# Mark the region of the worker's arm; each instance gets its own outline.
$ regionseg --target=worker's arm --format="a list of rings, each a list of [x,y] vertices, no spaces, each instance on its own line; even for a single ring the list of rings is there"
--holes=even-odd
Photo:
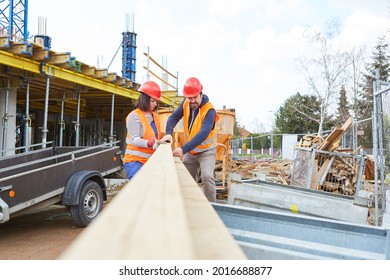
[[[166,134],[172,135],[175,127],[180,120],[183,116],[183,104],[185,99],[183,99],[183,100],[181,103],[173,112],[169,117],[167,121],[166,128]]]
[[[141,138],[144,132],[143,133],[143,128],[140,120],[136,114],[135,113],[131,113],[128,117],[127,126],[127,130],[130,135],[130,142],[126,144],[132,144],[138,147],[142,147],[147,148],[148,146],[148,140],[143,139]]]
[[[184,154],[194,149],[206,139],[210,133],[214,126],[214,121],[216,112],[212,109],[207,112],[207,113],[204,120],[203,121],[200,131],[187,143],[181,147],[183,154]]]

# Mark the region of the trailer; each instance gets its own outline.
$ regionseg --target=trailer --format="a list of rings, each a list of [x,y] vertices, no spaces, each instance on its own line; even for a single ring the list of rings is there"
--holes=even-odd
[[[71,218],[77,226],[85,227],[101,212],[104,202],[107,198],[106,185],[103,177],[114,174],[122,169],[121,151],[117,141],[96,146],[86,147],[50,147],[6,157],[0,158],[0,223],[5,223],[14,217],[29,213],[33,211],[53,205],[58,204],[68,207]]]

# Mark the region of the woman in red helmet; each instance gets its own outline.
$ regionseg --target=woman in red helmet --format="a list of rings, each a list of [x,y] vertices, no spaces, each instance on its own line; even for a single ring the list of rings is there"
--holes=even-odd
[[[157,83],[150,81],[146,81],[139,89],[140,94],[138,99],[135,103],[135,109],[129,113],[126,119],[127,134],[126,141],[126,150],[123,161],[126,172],[129,180],[133,177],[153,153],[153,146],[157,139],[161,138],[160,122],[157,113],[155,113],[158,107],[158,101],[161,100],[161,90]]]

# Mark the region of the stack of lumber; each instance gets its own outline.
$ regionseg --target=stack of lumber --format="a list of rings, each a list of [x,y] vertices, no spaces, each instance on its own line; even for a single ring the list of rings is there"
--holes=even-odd
[[[333,131],[324,138],[322,136],[310,134],[303,137],[302,147],[309,148],[316,148],[317,151],[337,152],[337,155],[330,153],[317,153],[315,159],[312,176],[311,177],[311,189],[321,189],[325,191],[339,193],[347,195],[354,195],[357,180],[359,163],[356,162],[353,157],[348,157],[347,155],[353,156],[355,152],[349,149],[340,149],[340,141],[343,135],[352,125],[352,118],[350,117],[342,126],[334,128]],[[340,156],[340,154],[346,154],[346,157]],[[304,164],[296,165],[299,166],[305,166]],[[303,159],[308,161],[308,158]]]
[[[228,176],[233,173],[240,175],[242,179],[252,179],[258,177],[256,174],[263,173],[267,181],[268,180],[274,182],[288,185],[290,180],[291,171],[291,167],[292,161],[272,158],[265,159],[261,159],[254,162],[251,160],[230,160],[228,163],[227,172]],[[221,175],[221,163],[217,162],[215,168],[216,180],[219,180]]]
[[[179,158],[173,158],[172,154],[171,145],[160,145],[152,156],[134,177],[123,188],[104,209],[99,215],[81,234],[60,257],[61,259],[118,260],[124,259],[147,260],[179,260],[200,259],[205,260],[216,259],[245,260],[246,256],[231,235],[221,219],[212,206],[208,201]]]
[[[325,138],[320,135],[310,134],[304,136],[300,147],[309,148],[316,146],[318,150],[335,151],[338,147],[339,149],[340,141],[344,133],[351,127],[352,123],[352,117],[350,117],[341,127],[337,127],[329,134],[325,137]]]
[[[346,195],[354,195],[357,180],[358,172],[358,166],[356,166],[356,163],[353,158],[350,158],[332,155],[327,155],[321,154],[315,161],[315,167],[313,171],[312,179],[311,184],[311,189],[321,189],[325,191],[330,192],[338,193]],[[322,162],[322,164],[318,164],[318,162]]]

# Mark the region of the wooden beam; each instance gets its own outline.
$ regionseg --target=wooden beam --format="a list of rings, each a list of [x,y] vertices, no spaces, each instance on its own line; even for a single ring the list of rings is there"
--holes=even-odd
[[[3,35],[1,36],[0,37],[0,49],[6,49],[10,48],[10,46],[11,42],[10,37],[9,35]]]
[[[112,72],[108,73],[106,78],[102,78],[102,81],[114,83],[116,83],[117,78],[117,74],[115,72]]]
[[[33,60],[38,61],[45,61],[49,59],[49,50],[44,50],[44,49],[42,50],[34,50],[32,57]]]
[[[96,69],[95,72],[95,78],[100,79],[107,78],[108,76],[108,69]]]
[[[50,56],[48,60],[47,59],[47,63],[55,65],[62,65],[70,62],[71,58],[71,56],[70,52],[55,53],[50,51],[49,54]]]
[[[11,42],[11,46],[8,51],[11,53],[23,56],[31,57],[32,55],[33,48],[32,45],[26,42],[21,42],[15,43],[17,42]]]
[[[206,198],[196,182],[193,179],[179,158],[175,157],[174,159],[183,197],[184,199],[187,219],[190,226],[190,233],[193,241],[193,245],[197,259],[216,259],[220,260],[225,259],[246,259],[246,257],[229,232],[216,212]]]
[[[221,259],[246,259],[244,254],[231,236],[222,222],[180,160],[173,158],[170,144],[161,144],[152,156],[136,175],[104,209],[94,222],[89,225],[59,258],[62,259],[116,259],[158,260]]]

